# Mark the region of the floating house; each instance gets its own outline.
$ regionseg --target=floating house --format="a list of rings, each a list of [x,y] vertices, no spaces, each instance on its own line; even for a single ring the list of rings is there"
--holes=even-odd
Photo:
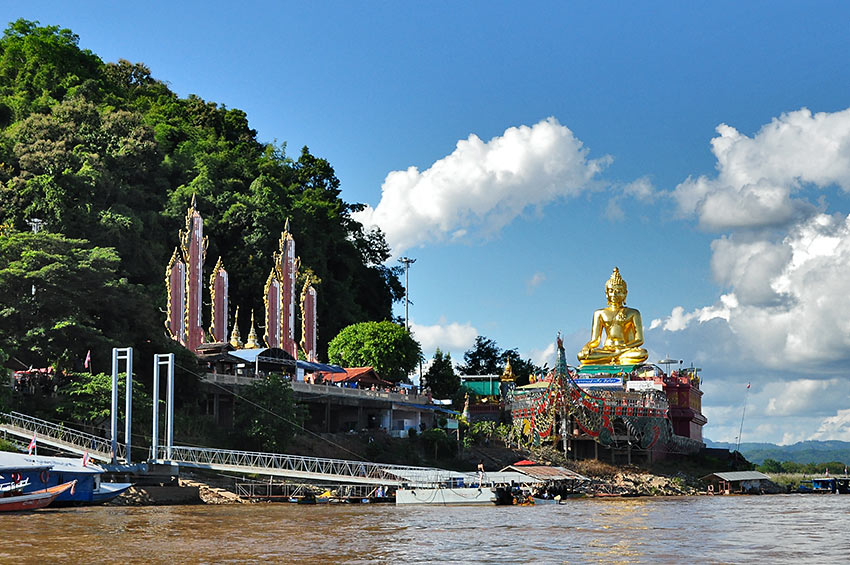
[[[701,478],[708,484],[710,492],[718,494],[747,493],[757,494],[762,492],[769,486],[770,480],[766,474],[756,471],[736,471],[732,472],[724,472],[714,473]]]

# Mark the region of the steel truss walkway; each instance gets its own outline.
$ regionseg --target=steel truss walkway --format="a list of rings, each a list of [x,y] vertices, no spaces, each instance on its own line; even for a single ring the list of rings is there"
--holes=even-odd
[[[398,486],[404,484],[435,484],[451,482],[464,474],[435,468],[391,465],[349,460],[319,458],[294,455],[227,450],[196,447],[174,446],[158,446],[156,456],[150,463],[165,464],[174,464],[179,467],[268,476],[323,483],[383,486]],[[46,445],[58,450],[82,455],[86,453],[93,459],[106,463],[112,462],[111,440],[76,430],[54,423],[16,412],[0,413],[0,430],[29,442],[35,435],[37,444]],[[126,460],[126,445],[118,443],[117,456],[118,460]]]
[[[410,482],[436,484],[450,480],[462,474],[433,468],[390,465],[359,461],[317,458],[304,456],[175,446],[171,446],[171,457],[167,456],[167,446],[157,449],[157,463],[175,463],[182,467],[239,473],[273,476],[328,483],[348,483],[366,485],[398,486]]]
[[[86,452],[92,459],[104,462],[112,462],[111,440],[69,428],[64,426],[16,412],[10,413],[0,413],[0,431],[10,434],[28,441],[35,437],[37,444],[47,445],[58,450],[66,451],[83,456]],[[118,459],[125,459],[125,446],[119,443],[116,455]]]

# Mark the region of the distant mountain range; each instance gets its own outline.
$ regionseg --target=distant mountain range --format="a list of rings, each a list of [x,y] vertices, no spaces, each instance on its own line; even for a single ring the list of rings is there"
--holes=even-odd
[[[770,443],[740,443],[740,452],[750,462],[760,464],[766,459],[771,459],[781,462],[812,463],[820,463],[837,461],[850,465],[850,442],[831,440],[829,441],[804,441],[789,445],[778,445]],[[735,450],[737,446],[733,443],[723,442],[714,442],[705,438],[706,447]]]

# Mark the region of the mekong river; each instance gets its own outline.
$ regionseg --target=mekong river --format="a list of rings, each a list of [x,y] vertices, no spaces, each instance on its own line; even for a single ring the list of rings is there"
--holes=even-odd
[[[0,552],[1,562],[30,563],[245,563],[690,563],[837,563],[850,561],[850,495],[768,495],[764,496],[720,496],[570,500],[567,504],[530,507],[467,506],[458,507],[331,504],[314,506],[282,504],[66,508],[0,515],[3,534]]]

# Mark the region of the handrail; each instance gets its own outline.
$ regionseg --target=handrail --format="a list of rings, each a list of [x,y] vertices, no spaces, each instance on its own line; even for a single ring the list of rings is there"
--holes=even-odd
[[[378,399],[399,402],[406,402],[420,404],[427,404],[431,402],[427,395],[417,394],[405,394],[380,390],[375,390],[350,388],[324,384],[313,384],[301,381],[290,381],[293,391],[303,393]],[[257,382],[258,377],[249,377],[236,375],[208,372],[201,375],[201,381],[219,384],[230,384],[247,386]]]
[[[112,449],[111,440],[70,428],[17,412],[0,413],[0,417],[10,426],[26,432],[35,434],[37,438],[41,437],[43,441],[50,440],[74,447],[81,451],[88,451],[93,458],[109,461],[112,459]],[[116,456],[124,459],[126,449],[125,445],[118,443]]]
[[[305,478],[316,480],[339,480],[372,484],[399,485],[413,481],[405,477],[411,473],[423,478],[414,481],[418,483],[426,482],[436,484],[450,479],[459,474],[435,468],[391,465],[360,461],[319,458],[305,456],[178,446],[171,446],[171,459],[166,459],[167,448],[163,447],[158,448],[157,458],[165,461],[169,460],[178,464],[208,468],[221,468],[246,470],[260,474],[271,474]]]

